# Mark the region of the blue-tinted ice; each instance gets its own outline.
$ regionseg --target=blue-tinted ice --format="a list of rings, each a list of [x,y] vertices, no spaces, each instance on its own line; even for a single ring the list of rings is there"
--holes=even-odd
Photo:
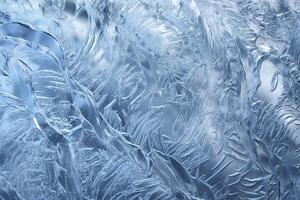
[[[0,200],[206,200],[300,200],[300,6],[299,0],[0,0]]]

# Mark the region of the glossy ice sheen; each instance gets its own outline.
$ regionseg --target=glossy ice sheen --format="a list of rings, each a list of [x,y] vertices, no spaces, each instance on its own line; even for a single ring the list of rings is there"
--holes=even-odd
[[[300,115],[299,106],[300,84],[300,4],[295,0],[96,0],[1,0],[0,5],[0,200],[133,200],[137,199],[154,200],[176,199],[181,200],[255,200],[262,199],[287,200],[300,199],[300,141],[299,137]]]

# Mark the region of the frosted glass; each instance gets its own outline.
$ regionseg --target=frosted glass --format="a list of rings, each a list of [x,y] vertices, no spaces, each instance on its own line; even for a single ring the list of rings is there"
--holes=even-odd
[[[299,0],[0,0],[0,200],[210,200],[300,200],[300,6]]]

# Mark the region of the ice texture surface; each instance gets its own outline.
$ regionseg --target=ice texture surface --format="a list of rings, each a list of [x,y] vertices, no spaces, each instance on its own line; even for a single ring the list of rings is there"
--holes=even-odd
[[[300,200],[300,8],[300,1],[294,0],[0,0],[0,200],[206,200]]]

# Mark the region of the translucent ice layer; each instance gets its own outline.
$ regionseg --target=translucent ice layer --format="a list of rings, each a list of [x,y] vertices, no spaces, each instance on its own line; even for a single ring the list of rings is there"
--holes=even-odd
[[[300,115],[300,4],[297,0],[48,0],[0,0],[0,200],[215,200],[300,200]]]

